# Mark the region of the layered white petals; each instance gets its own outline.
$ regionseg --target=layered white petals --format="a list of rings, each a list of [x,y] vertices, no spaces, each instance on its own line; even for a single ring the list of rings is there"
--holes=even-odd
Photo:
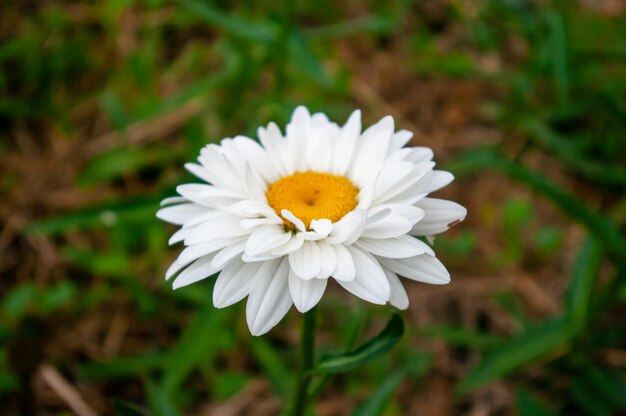
[[[373,220],[368,219],[368,221],[361,235],[362,238],[385,239],[396,237],[406,234],[411,230],[412,224],[405,218],[388,209],[387,215],[386,215],[379,219],[377,218]]]
[[[377,175],[379,170],[383,163],[388,151],[394,128],[394,122],[392,117],[388,116],[382,119],[377,123],[364,131],[359,140],[359,146],[348,173],[348,177],[350,177],[357,186],[362,187],[368,185]]]
[[[283,258],[282,260],[275,260],[263,262],[259,264],[253,274],[249,275],[251,282],[251,286],[246,307],[246,315],[248,326],[252,335],[257,336],[261,335],[267,332],[279,322],[285,315],[293,303],[288,284],[289,266],[287,259]]]
[[[447,284],[450,280],[450,275],[446,268],[437,258],[426,254],[404,259],[395,259],[379,257],[378,259],[384,267],[404,277],[421,282],[433,284]]]
[[[357,248],[347,247],[353,259],[355,268],[355,277],[352,281],[337,280],[340,285],[356,296],[362,299],[375,304],[384,304],[389,300],[390,292],[390,286],[383,269],[375,258],[368,253]]]
[[[213,256],[209,256],[205,256],[197,260],[181,272],[173,282],[173,288],[177,289],[199,281],[211,276],[219,271],[211,266]]]
[[[425,212],[425,217],[412,227],[411,234],[421,236],[428,236],[438,234],[447,230],[453,224],[464,219],[467,213],[467,209],[456,203],[451,201],[432,198],[424,198],[416,204]]]
[[[309,280],[315,277],[321,271],[322,263],[322,255],[316,241],[305,241],[300,249],[289,254],[289,263],[291,268],[298,277],[305,280]]]
[[[334,146],[334,153],[332,161],[331,173],[338,175],[345,175],[350,165],[355,148],[361,132],[361,112],[356,109],[351,115],[346,123],[341,130]]]
[[[182,204],[168,206],[159,210],[157,213],[157,218],[170,223],[178,225],[184,225],[190,218],[195,217],[206,212],[207,208],[194,203],[184,203]]]
[[[362,132],[361,111],[354,111],[341,128],[322,113],[311,114],[304,106],[297,107],[283,133],[274,122],[257,130],[259,142],[244,136],[224,139],[219,145],[210,144],[201,149],[198,163],[188,163],[184,167],[202,182],[177,186],[179,196],[164,199],[156,217],[180,227],[169,240],[170,244],[184,242],[185,247],[166,272],[166,280],[174,277],[173,288],[179,288],[194,283],[220,272],[213,289],[213,304],[220,309],[247,298],[246,319],[252,335],[265,334],[282,319],[293,304],[299,312],[306,312],[319,303],[331,278],[357,297],[375,304],[389,303],[399,309],[407,309],[410,300],[398,276],[426,283],[445,284],[451,277],[429,245],[412,236],[432,236],[448,229],[450,225],[465,218],[466,209],[454,202],[426,197],[449,184],[455,178],[449,172],[434,170],[433,151],[425,147],[405,148],[413,134],[405,130],[394,132],[394,120],[389,115]],[[288,175],[309,171],[343,176],[358,188],[354,209],[339,218],[299,214],[294,204],[280,207],[269,206],[267,194],[269,186]]]
[[[332,276],[338,281],[343,281],[347,282],[351,281],[355,279],[356,271],[354,261],[350,252],[345,246],[339,244],[337,245],[333,245],[332,247],[335,252],[336,258],[336,266],[334,272],[333,270]]]
[[[291,238],[291,233],[285,231],[284,227],[279,225],[266,225],[258,228],[249,235],[245,249],[245,253],[250,256],[257,256],[268,252],[287,243]]]
[[[291,270],[289,274],[289,289],[295,306],[299,311],[303,313],[308,311],[315,306],[320,300],[327,286],[327,279],[320,279],[304,280],[300,278]]]
[[[248,295],[252,281],[250,277],[258,266],[252,263],[246,263],[239,261],[234,261],[225,267],[216,280],[213,290],[213,303],[216,308],[225,308],[238,302]]]
[[[344,217],[334,224],[333,228],[328,238],[328,242],[332,244],[341,244],[350,245],[360,237],[366,224],[367,216],[367,212],[363,210],[354,210],[344,216]]]
[[[392,258],[408,258],[426,253],[426,245],[422,242],[413,237],[406,235],[400,235],[402,236],[385,239],[363,238],[359,239],[355,244],[359,247],[377,256]]]
[[[388,280],[390,287],[390,297],[389,301],[391,305],[401,310],[407,309],[409,305],[409,299],[406,291],[396,273],[384,268],[384,272]]]

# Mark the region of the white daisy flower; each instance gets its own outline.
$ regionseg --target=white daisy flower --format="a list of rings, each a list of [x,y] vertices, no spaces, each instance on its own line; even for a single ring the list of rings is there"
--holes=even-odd
[[[213,303],[218,308],[224,308],[248,297],[246,312],[248,325],[253,336],[264,334],[277,324],[293,305],[301,312],[307,312],[319,302],[331,277],[357,297],[375,304],[389,303],[400,309],[408,308],[409,300],[398,275],[417,281],[434,284],[447,284],[451,277],[431,248],[415,236],[429,237],[447,230],[451,224],[464,219],[467,210],[454,202],[426,197],[454,180],[451,173],[434,170],[432,149],[421,147],[404,148],[413,134],[405,130],[394,132],[394,120],[389,115],[362,132],[359,111],[355,111],[342,128],[321,113],[310,114],[305,107],[297,107],[284,135],[274,122],[257,130],[260,143],[243,136],[224,139],[219,145],[211,144],[202,149],[197,164],[187,164],[186,168],[204,183],[178,185],[179,197],[165,199],[157,217],[182,227],[170,238],[170,244],[181,242],[186,246],[166,273],[166,280],[176,276],[172,286],[177,289],[219,273],[213,291]]]

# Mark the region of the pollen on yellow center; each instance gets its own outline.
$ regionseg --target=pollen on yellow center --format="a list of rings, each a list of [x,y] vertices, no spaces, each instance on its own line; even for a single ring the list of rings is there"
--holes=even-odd
[[[337,221],[355,208],[357,204],[357,197],[359,190],[350,180],[342,176],[310,171],[305,171],[286,176],[271,184],[268,189],[266,195],[269,204],[282,219],[281,210],[286,209],[303,221],[308,230],[312,219],[329,219],[333,222]],[[292,225],[289,221],[283,218],[287,225]]]

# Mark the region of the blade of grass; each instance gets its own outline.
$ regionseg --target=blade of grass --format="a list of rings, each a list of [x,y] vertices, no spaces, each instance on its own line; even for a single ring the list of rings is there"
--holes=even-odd
[[[172,397],[175,392],[194,370],[205,364],[212,364],[218,353],[231,344],[225,337],[232,337],[225,326],[225,318],[229,312],[215,308],[208,301],[184,332],[175,348],[171,349],[171,354],[164,367],[164,375],[162,383],[162,389],[165,394]]]
[[[488,383],[511,373],[536,361],[555,357],[564,353],[575,333],[567,320],[560,317],[530,328],[519,336],[503,342],[485,354],[479,365],[464,378],[458,388],[458,393],[465,394]]]
[[[588,319],[588,312],[591,301],[595,283],[597,279],[603,252],[601,244],[593,239],[587,239],[584,243],[577,256],[577,260],[574,266],[571,279],[568,290],[566,302],[566,312],[571,325],[578,329],[583,329]]]
[[[250,350],[257,360],[268,378],[275,392],[281,397],[287,397],[291,389],[292,372],[288,370],[283,357],[279,354],[277,349],[272,347],[265,339],[258,337],[250,338]]]

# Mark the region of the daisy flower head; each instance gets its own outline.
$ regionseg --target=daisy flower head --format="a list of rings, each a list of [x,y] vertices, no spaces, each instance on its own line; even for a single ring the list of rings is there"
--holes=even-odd
[[[174,277],[173,288],[180,288],[219,273],[213,291],[213,303],[218,308],[227,307],[247,297],[246,316],[252,335],[264,334],[277,324],[293,305],[301,312],[307,312],[320,301],[330,278],[361,299],[376,304],[390,304],[400,309],[408,308],[409,298],[398,276],[430,284],[447,284],[451,277],[430,246],[416,237],[431,237],[448,229],[450,225],[464,219],[467,210],[453,201],[431,198],[427,195],[445,186],[453,180],[452,174],[434,169],[433,152],[427,147],[404,147],[413,135],[405,129],[395,132],[393,117],[387,116],[362,132],[360,111],[354,111],[343,127],[332,122],[322,113],[310,114],[306,107],[297,107],[283,134],[275,122],[258,129],[259,142],[244,136],[223,139],[219,145],[209,144],[201,150],[197,163],[186,164],[186,168],[202,182],[177,186],[178,197],[164,199],[157,217],[181,227],[170,239],[170,244],[183,242],[185,247],[166,273],[167,280]]]

